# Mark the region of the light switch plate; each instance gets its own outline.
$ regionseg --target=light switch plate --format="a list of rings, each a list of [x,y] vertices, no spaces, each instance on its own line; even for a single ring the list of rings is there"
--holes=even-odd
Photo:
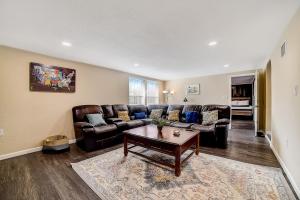
[[[4,134],[4,129],[0,128],[0,136],[3,136]]]

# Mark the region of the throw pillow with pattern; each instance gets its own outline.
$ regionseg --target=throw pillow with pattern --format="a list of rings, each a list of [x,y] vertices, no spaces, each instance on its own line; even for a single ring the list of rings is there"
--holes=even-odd
[[[161,118],[163,111],[162,109],[153,109],[150,114],[150,119],[156,119]]]
[[[173,121],[179,121],[179,112],[181,111],[177,110],[172,110],[174,111],[170,111],[168,115],[168,120]]]
[[[129,114],[128,116],[128,111],[118,111],[118,118],[123,119],[121,120],[128,122],[126,121],[130,121]]]
[[[103,118],[103,114],[97,113],[93,114],[87,114],[86,116],[88,120],[88,122],[94,126],[106,125],[107,124]]]
[[[215,111],[210,111],[204,112],[202,113],[203,119],[202,124],[205,125],[210,125],[214,123],[218,120],[218,110],[213,110]]]

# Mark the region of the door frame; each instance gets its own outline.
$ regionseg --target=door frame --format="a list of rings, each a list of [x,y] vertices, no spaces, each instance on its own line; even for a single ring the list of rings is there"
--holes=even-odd
[[[254,109],[253,119],[255,128],[255,136],[257,136],[257,133],[259,129],[259,113],[258,96],[259,95],[258,88],[259,88],[258,83],[258,70],[253,71],[255,72],[245,73],[237,74],[233,74],[229,76],[229,104],[231,107],[232,95],[232,90],[231,85],[232,87],[232,78],[235,77],[249,76],[253,76],[255,77],[254,86],[254,93],[255,97],[254,102],[255,105],[253,105]],[[232,116],[230,116],[230,120],[232,120]]]

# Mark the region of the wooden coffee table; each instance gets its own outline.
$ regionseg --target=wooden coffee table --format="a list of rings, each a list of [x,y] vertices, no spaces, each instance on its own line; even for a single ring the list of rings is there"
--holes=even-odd
[[[148,159],[159,164],[170,167],[175,169],[175,175],[180,177],[181,171],[181,165],[188,159],[192,156],[194,152],[198,155],[199,153],[199,135],[200,131],[196,130],[192,131],[188,131],[184,129],[180,129],[172,127],[163,127],[162,133],[159,133],[155,125],[149,125],[140,127],[124,131],[124,155],[127,156],[129,152],[140,156]],[[173,156],[175,157],[175,164],[171,164],[160,161],[149,157],[141,153],[132,150],[130,150],[136,146],[139,146]],[[192,153],[187,156],[181,161],[181,155],[185,152],[193,146],[196,146]],[[178,137],[174,136],[173,133],[174,130],[180,130],[180,136]],[[132,146],[128,147],[128,143],[133,144]]]

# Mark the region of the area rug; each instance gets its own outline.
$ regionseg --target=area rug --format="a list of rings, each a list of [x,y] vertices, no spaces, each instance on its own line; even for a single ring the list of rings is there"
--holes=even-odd
[[[155,164],[138,156],[129,153],[128,157],[124,158],[122,148],[110,152],[76,163],[72,163],[72,166],[75,171],[100,198],[104,200],[166,200],[200,200],[204,199],[215,200],[230,199],[251,200],[258,199],[275,200],[279,199],[286,200],[292,200],[296,199],[288,185],[282,173],[281,169],[250,164],[201,153],[198,156],[194,155],[189,159],[183,167],[180,177],[176,177],[173,171],[164,167]],[[139,148],[138,151],[143,151],[143,153],[158,159],[169,162],[174,162],[174,158],[155,152]]]

